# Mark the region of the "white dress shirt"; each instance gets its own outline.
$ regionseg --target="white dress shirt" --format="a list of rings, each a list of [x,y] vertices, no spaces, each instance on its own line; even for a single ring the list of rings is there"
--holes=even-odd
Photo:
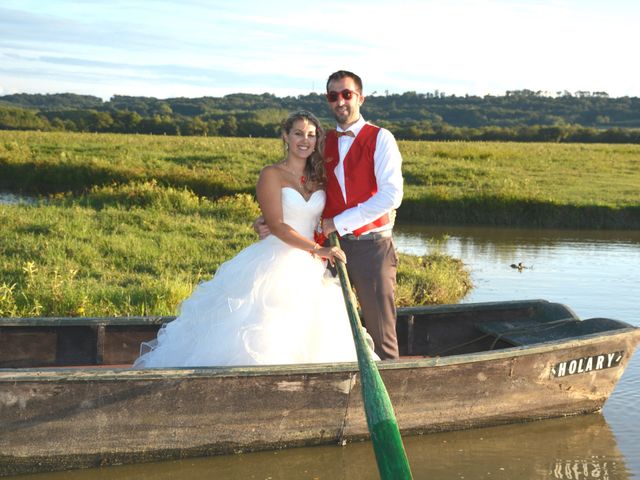
[[[374,173],[377,184],[377,192],[366,201],[335,216],[333,220],[338,233],[344,235],[370,223],[400,206],[403,195],[403,181],[401,169],[402,158],[394,137],[387,129],[380,128],[376,141],[376,146],[374,156]],[[345,188],[344,160],[355,138],[344,134],[338,140],[339,161],[334,171],[342,192],[345,202],[347,197]],[[356,137],[366,123],[362,116],[359,120],[348,129],[352,131]],[[390,230],[393,226],[392,221],[384,226],[371,230],[371,232]],[[338,126],[337,131],[344,131]]]

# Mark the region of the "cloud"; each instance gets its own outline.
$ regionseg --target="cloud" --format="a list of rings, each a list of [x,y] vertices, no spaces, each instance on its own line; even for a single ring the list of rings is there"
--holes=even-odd
[[[0,72],[5,89],[39,85],[40,91],[66,86],[103,92],[108,88],[112,93],[153,91],[174,95],[183,83],[184,91],[300,93],[322,90],[327,74],[341,68],[353,70],[363,77],[367,91],[440,91],[459,94],[498,94],[511,89],[528,88],[534,90],[603,90],[613,94],[640,94],[633,50],[640,3],[612,0],[605,6],[596,1],[498,0],[403,1],[392,6],[381,0],[342,2],[328,0],[320,4],[303,5],[284,0],[260,1],[185,0],[180,2],[168,0],[148,1],[6,0],[0,12]]]
[[[14,92],[24,91],[25,86],[41,83],[48,86],[44,89],[34,90],[41,93],[53,93],[67,91],[83,93],[90,91],[105,99],[115,94],[149,95],[152,90],[155,96],[165,97],[172,96],[189,96],[181,92],[180,84],[185,92],[197,92],[198,96],[217,95],[242,92],[249,93],[276,93],[281,96],[291,94],[291,84],[308,85],[306,81],[272,73],[247,75],[226,70],[210,67],[185,66],[172,64],[144,65],[92,60],[70,57],[53,57],[49,56],[33,57],[17,54],[4,55],[12,62],[2,62],[0,73],[6,79],[23,79],[20,83],[23,88],[9,81],[7,90]],[[292,91],[298,94],[308,93],[310,88],[297,88]]]

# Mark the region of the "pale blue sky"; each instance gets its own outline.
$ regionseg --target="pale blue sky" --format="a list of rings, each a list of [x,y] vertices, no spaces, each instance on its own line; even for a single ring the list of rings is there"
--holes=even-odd
[[[370,0],[297,2],[280,0],[152,0],[0,0],[0,94],[69,92],[96,95],[106,99],[115,94],[159,97],[219,96],[231,93],[271,93],[281,96],[322,92],[327,75],[338,69],[350,69],[363,77],[366,93],[441,92],[448,94],[504,94],[506,90],[525,89],[548,91],[605,91],[614,96],[640,96],[640,70],[637,50],[640,0],[482,0]]]

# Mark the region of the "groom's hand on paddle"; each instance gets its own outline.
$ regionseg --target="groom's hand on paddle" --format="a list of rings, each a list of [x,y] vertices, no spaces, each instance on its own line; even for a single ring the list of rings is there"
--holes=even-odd
[[[261,241],[272,233],[271,232],[268,226],[265,221],[263,216],[259,216],[253,223],[253,229],[258,235]]]
[[[328,237],[331,233],[336,231],[336,228],[334,223],[333,218],[323,218],[322,221],[322,227],[323,233],[325,237]]]

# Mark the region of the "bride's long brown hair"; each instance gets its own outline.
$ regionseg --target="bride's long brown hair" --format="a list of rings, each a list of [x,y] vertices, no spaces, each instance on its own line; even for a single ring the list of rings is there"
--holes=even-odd
[[[304,120],[312,124],[316,127],[316,142],[314,150],[311,155],[307,158],[304,170],[304,174],[307,179],[304,185],[305,190],[309,189],[306,185],[314,185],[314,189],[323,188],[326,184],[327,179],[323,154],[325,139],[325,133],[317,117],[310,112],[303,110],[299,110],[290,114],[282,123],[282,132],[288,135],[293,127],[294,123],[299,120]]]

